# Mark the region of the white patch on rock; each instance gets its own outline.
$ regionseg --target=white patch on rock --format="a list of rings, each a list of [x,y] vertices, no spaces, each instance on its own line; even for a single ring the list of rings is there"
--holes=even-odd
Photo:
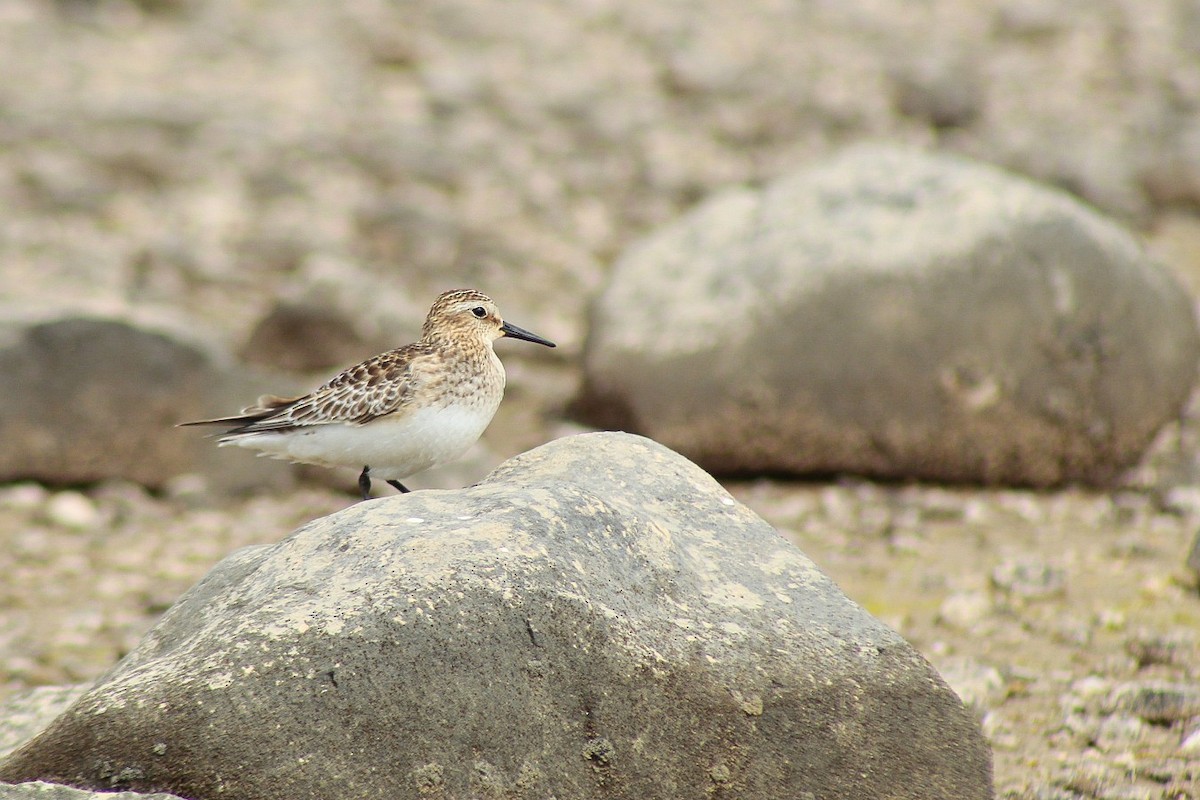
[[[234,684],[234,678],[232,674],[228,672],[224,672],[210,678],[207,684],[207,688],[211,690],[220,690],[225,689]]]
[[[747,611],[758,610],[764,606],[764,601],[762,597],[741,584],[732,582],[726,582],[716,587],[708,596],[710,602]]]

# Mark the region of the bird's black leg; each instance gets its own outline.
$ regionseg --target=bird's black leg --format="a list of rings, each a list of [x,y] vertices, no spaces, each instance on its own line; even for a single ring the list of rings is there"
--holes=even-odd
[[[363,469],[358,478],[358,483],[363,501],[364,500],[370,499],[371,480],[369,474],[369,466],[364,465]]]
[[[393,487],[402,493],[408,493],[411,491],[400,482],[396,480],[387,480],[386,482]]]

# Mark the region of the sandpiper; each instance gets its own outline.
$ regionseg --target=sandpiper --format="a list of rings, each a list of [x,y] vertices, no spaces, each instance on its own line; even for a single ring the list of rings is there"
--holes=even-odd
[[[555,343],[504,321],[492,299],[476,290],[453,290],[437,297],[424,321],[421,340],[376,356],[345,370],[306,396],[289,398],[266,395],[237,415],[180,424],[231,426],[219,439],[219,446],[233,445],[261,451],[261,455],[321,466],[362,468],[357,483],[364,500],[370,497],[371,477],[381,478],[401,492],[409,492],[401,480],[459,457],[479,438],[497,411],[506,382],[505,369],[493,349],[494,340],[507,336],[555,348]]]

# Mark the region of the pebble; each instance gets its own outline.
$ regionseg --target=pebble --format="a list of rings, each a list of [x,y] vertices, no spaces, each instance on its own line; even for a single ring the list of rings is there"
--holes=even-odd
[[[45,506],[45,514],[48,521],[57,526],[75,529],[87,529],[98,525],[102,515],[94,502],[84,494],[74,491],[61,491],[52,496]]]
[[[936,665],[939,673],[967,708],[971,709],[980,719],[991,709],[1002,703],[1008,696],[1007,682],[999,670],[994,667],[965,656],[959,656],[940,661]]]
[[[1116,519],[1119,524],[1133,524],[1142,522],[1154,514],[1154,500],[1144,493],[1129,491],[1115,493],[1112,498]]]
[[[964,505],[966,494],[939,487],[921,487],[917,488],[907,488],[899,494],[900,498],[919,510],[921,519],[927,522],[955,522],[963,520],[965,513]]]
[[[1179,750],[1182,754],[1191,756],[1200,757],[1200,716],[1190,720],[1181,739]]]
[[[1108,495],[1095,496],[1074,498],[1074,518],[1086,525],[1094,527],[1098,527],[1109,523],[1114,514],[1114,508],[1112,500]],[[1068,511],[1068,522],[1072,517]]]
[[[14,533],[8,541],[6,546],[8,555],[27,562],[54,558],[56,544],[55,537],[49,534],[44,526],[27,526]]]
[[[1081,796],[1074,792],[1060,787],[1044,784],[1033,787],[1028,795],[1033,800],[1080,800]]]
[[[1131,634],[1125,641],[1125,651],[1134,658],[1139,669],[1156,665],[1168,665],[1185,662],[1190,657],[1200,656],[1200,644],[1195,635],[1188,632],[1180,631],[1163,634],[1156,632],[1139,630]]]
[[[1073,682],[1063,700],[1064,707],[1078,711],[1097,711],[1104,698],[1109,696],[1115,690],[1113,681],[1095,675],[1091,675],[1080,679]]]
[[[893,528],[898,527],[892,511],[885,506],[875,505],[866,505],[861,510],[857,527],[857,532],[866,537],[881,537],[887,535]]]
[[[891,519],[894,527],[898,529],[912,530],[916,530],[920,529],[923,523],[923,518],[920,509],[913,507],[908,507],[897,510]]]
[[[1200,689],[1190,685],[1158,682],[1136,682],[1121,684],[1115,687],[1105,703],[1107,710],[1132,713],[1146,722],[1165,724],[1200,716]]]
[[[844,527],[853,527],[857,525],[859,513],[859,504],[853,492],[842,486],[827,486],[820,493],[821,512],[832,524]]]
[[[1095,745],[1102,751],[1108,752],[1129,750],[1143,737],[1146,725],[1139,717],[1122,714],[1118,714],[1106,717],[1101,720],[1095,733]]]
[[[918,533],[914,531],[906,531],[902,530],[889,538],[889,546],[892,553],[899,554],[918,555],[925,545],[925,539]]]
[[[942,623],[965,630],[972,628],[993,612],[994,605],[987,593],[978,591],[967,591],[954,593],[946,597],[939,608],[938,619]]]
[[[995,510],[991,502],[982,498],[972,497],[965,501],[963,509],[963,522],[972,525],[982,525],[991,523],[995,517]]]
[[[18,511],[28,511],[43,506],[48,495],[47,490],[41,485],[34,483],[19,483],[0,489],[0,508]]]
[[[994,586],[1014,596],[1029,600],[1044,599],[1064,595],[1066,588],[1066,578],[1063,570],[1034,559],[1010,559],[1003,562],[993,570],[991,578]]]
[[[1163,497],[1162,504],[1165,511],[1191,517],[1200,517],[1200,486],[1188,485],[1179,485],[1169,489]]]
[[[185,502],[191,502],[207,497],[210,491],[209,482],[205,476],[197,473],[185,473],[173,477],[166,482],[164,489],[166,496],[173,500]]]
[[[1032,493],[1014,490],[996,492],[996,500],[999,507],[1028,523],[1037,524],[1045,522],[1046,518],[1046,512],[1044,504]]]
[[[995,750],[1016,750],[1021,744],[1021,738],[1014,730],[1013,721],[1002,715],[1000,711],[990,711],[982,717],[981,724],[984,734]]]
[[[1060,614],[1057,619],[1051,620],[1046,623],[1046,632],[1056,641],[1078,648],[1084,648],[1093,644],[1094,626],[1092,622],[1086,619],[1082,619],[1070,614]]]
[[[1068,732],[1080,741],[1092,742],[1096,740],[1099,730],[1100,718],[1088,714],[1076,712],[1070,712],[1063,716],[1062,729]]]
[[[1146,533],[1146,526],[1141,525],[1128,534],[1120,536],[1113,540],[1107,550],[1107,555],[1114,559],[1128,559],[1153,557],[1156,549],[1145,541]]]

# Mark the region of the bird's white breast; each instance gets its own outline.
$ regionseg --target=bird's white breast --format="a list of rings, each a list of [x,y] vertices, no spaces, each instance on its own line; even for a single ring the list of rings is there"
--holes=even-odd
[[[412,408],[359,425],[347,424],[316,425],[283,433],[267,433],[234,438],[225,443],[256,449],[273,457],[322,466],[342,466],[357,469],[370,465],[372,477],[399,480],[459,457],[478,439],[493,418],[496,408],[494,404],[449,405]]]

